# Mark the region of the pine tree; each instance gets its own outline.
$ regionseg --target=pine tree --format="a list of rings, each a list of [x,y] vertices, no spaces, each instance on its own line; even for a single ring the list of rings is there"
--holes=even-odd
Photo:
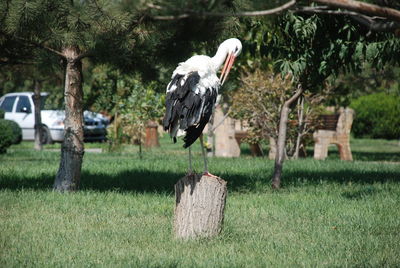
[[[78,189],[84,152],[83,135],[83,117],[82,60],[87,57],[101,55],[106,55],[116,60],[121,60],[134,47],[135,43],[140,41],[139,21],[129,13],[119,12],[114,6],[106,6],[106,1],[51,1],[39,0],[34,1],[8,0],[0,2],[0,26],[3,46],[5,42],[19,46],[19,50],[10,52],[8,59],[12,61],[17,61],[24,56],[28,58],[37,58],[35,54],[45,52],[56,56],[61,59],[65,70],[65,86],[64,90],[65,102],[65,137],[62,145],[60,166],[55,179],[54,189],[61,191],[72,191]]]

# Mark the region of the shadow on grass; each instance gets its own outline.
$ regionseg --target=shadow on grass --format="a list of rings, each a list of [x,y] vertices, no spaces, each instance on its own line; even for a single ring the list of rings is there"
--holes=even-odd
[[[316,185],[320,184],[324,182],[328,182],[343,184],[351,183],[360,184],[371,184],[375,183],[396,182],[400,182],[400,171],[358,171],[347,169],[349,170],[343,169],[344,170],[330,171],[322,171],[314,172],[302,170],[284,172],[282,180],[284,186],[295,186],[312,185]]]
[[[362,152],[354,151],[353,153],[352,151],[353,157],[353,159],[359,161],[388,161],[395,162],[400,161],[400,153],[392,152]],[[329,152],[329,157],[340,159],[339,154],[336,150],[335,152]]]
[[[80,186],[80,190],[87,190],[103,192],[109,191],[124,192],[144,192],[174,194],[174,184],[185,174],[181,173],[152,171],[148,170],[139,171],[137,170],[130,170],[111,175],[106,173],[95,173],[83,172]],[[300,187],[310,185],[318,185],[324,182],[330,182],[334,183],[345,184],[350,182],[358,184],[370,184],[378,182],[400,182],[400,171],[356,171],[349,169],[344,169],[336,171],[321,171],[315,172],[299,169],[284,172],[282,180],[283,187]],[[265,173],[261,172],[259,176],[254,176],[249,177],[245,173],[224,175],[223,177],[228,183],[228,188],[230,191],[251,192],[260,192],[270,190],[270,179],[273,171]],[[3,176],[0,180],[0,189],[19,190],[25,189],[40,190],[51,190],[55,177],[55,173],[54,176],[46,175],[39,177],[30,177],[18,178],[14,176]],[[348,198],[357,198],[357,196],[351,197]],[[368,193],[359,193],[362,195]]]
[[[381,190],[376,189],[372,187],[367,186],[366,188],[360,190],[354,191],[347,191],[343,193],[342,192],[342,196],[348,199],[353,200],[359,200],[376,194],[380,192]]]
[[[353,159],[357,161],[381,161],[396,162],[400,162],[400,153],[396,152],[370,152],[352,151]],[[328,153],[328,155],[327,159],[340,159],[339,152],[335,149],[330,149]],[[313,149],[307,149],[307,158],[313,158],[314,153]]]

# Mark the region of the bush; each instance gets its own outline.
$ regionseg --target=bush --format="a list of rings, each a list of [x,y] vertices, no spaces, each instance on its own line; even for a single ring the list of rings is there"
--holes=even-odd
[[[12,139],[12,144],[19,144],[21,142],[22,138],[22,131],[18,124],[15,122],[10,120],[6,120],[7,122],[11,127],[13,132]]]
[[[22,138],[22,131],[18,124],[15,122],[10,120],[0,119],[0,153],[5,153],[7,148],[13,144],[17,144],[21,142]]]
[[[7,148],[12,145],[13,137],[14,136],[13,129],[11,125],[9,120],[1,119],[0,120],[0,154],[5,153],[6,153]]]
[[[360,137],[380,138],[389,139],[396,139],[400,137],[400,97],[395,95],[390,95],[383,93],[377,93],[360,97],[352,101],[351,105],[349,106],[355,110],[356,114],[352,129],[355,136]]]
[[[5,111],[1,109],[0,110],[0,119],[4,119],[5,113]]]

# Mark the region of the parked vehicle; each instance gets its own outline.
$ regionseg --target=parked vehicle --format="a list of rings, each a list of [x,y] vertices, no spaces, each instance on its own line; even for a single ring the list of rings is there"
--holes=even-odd
[[[0,109],[5,110],[5,119],[12,120],[19,124],[22,130],[22,140],[34,140],[34,124],[35,126],[34,115],[33,92],[19,92],[17,93],[9,93],[0,98]],[[64,128],[65,110],[47,110],[43,108],[46,107],[45,103],[48,93],[41,93],[41,104],[42,108],[41,112],[43,130],[42,142],[46,144],[54,142],[59,142],[63,141],[64,135]],[[101,114],[88,111],[84,111],[84,141],[104,141],[106,138],[106,128],[109,123],[109,120]]]

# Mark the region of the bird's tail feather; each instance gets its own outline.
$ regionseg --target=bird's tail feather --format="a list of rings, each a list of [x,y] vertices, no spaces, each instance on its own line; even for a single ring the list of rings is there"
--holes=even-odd
[[[186,134],[184,138],[183,139],[184,143],[183,147],[186,148],[192,145],[196,140],[202,133],[207,123],[207,121],[205,120],[201,122],[200,123],[200,124],[196,126],[192,126],[187,129],[186,130]]]

